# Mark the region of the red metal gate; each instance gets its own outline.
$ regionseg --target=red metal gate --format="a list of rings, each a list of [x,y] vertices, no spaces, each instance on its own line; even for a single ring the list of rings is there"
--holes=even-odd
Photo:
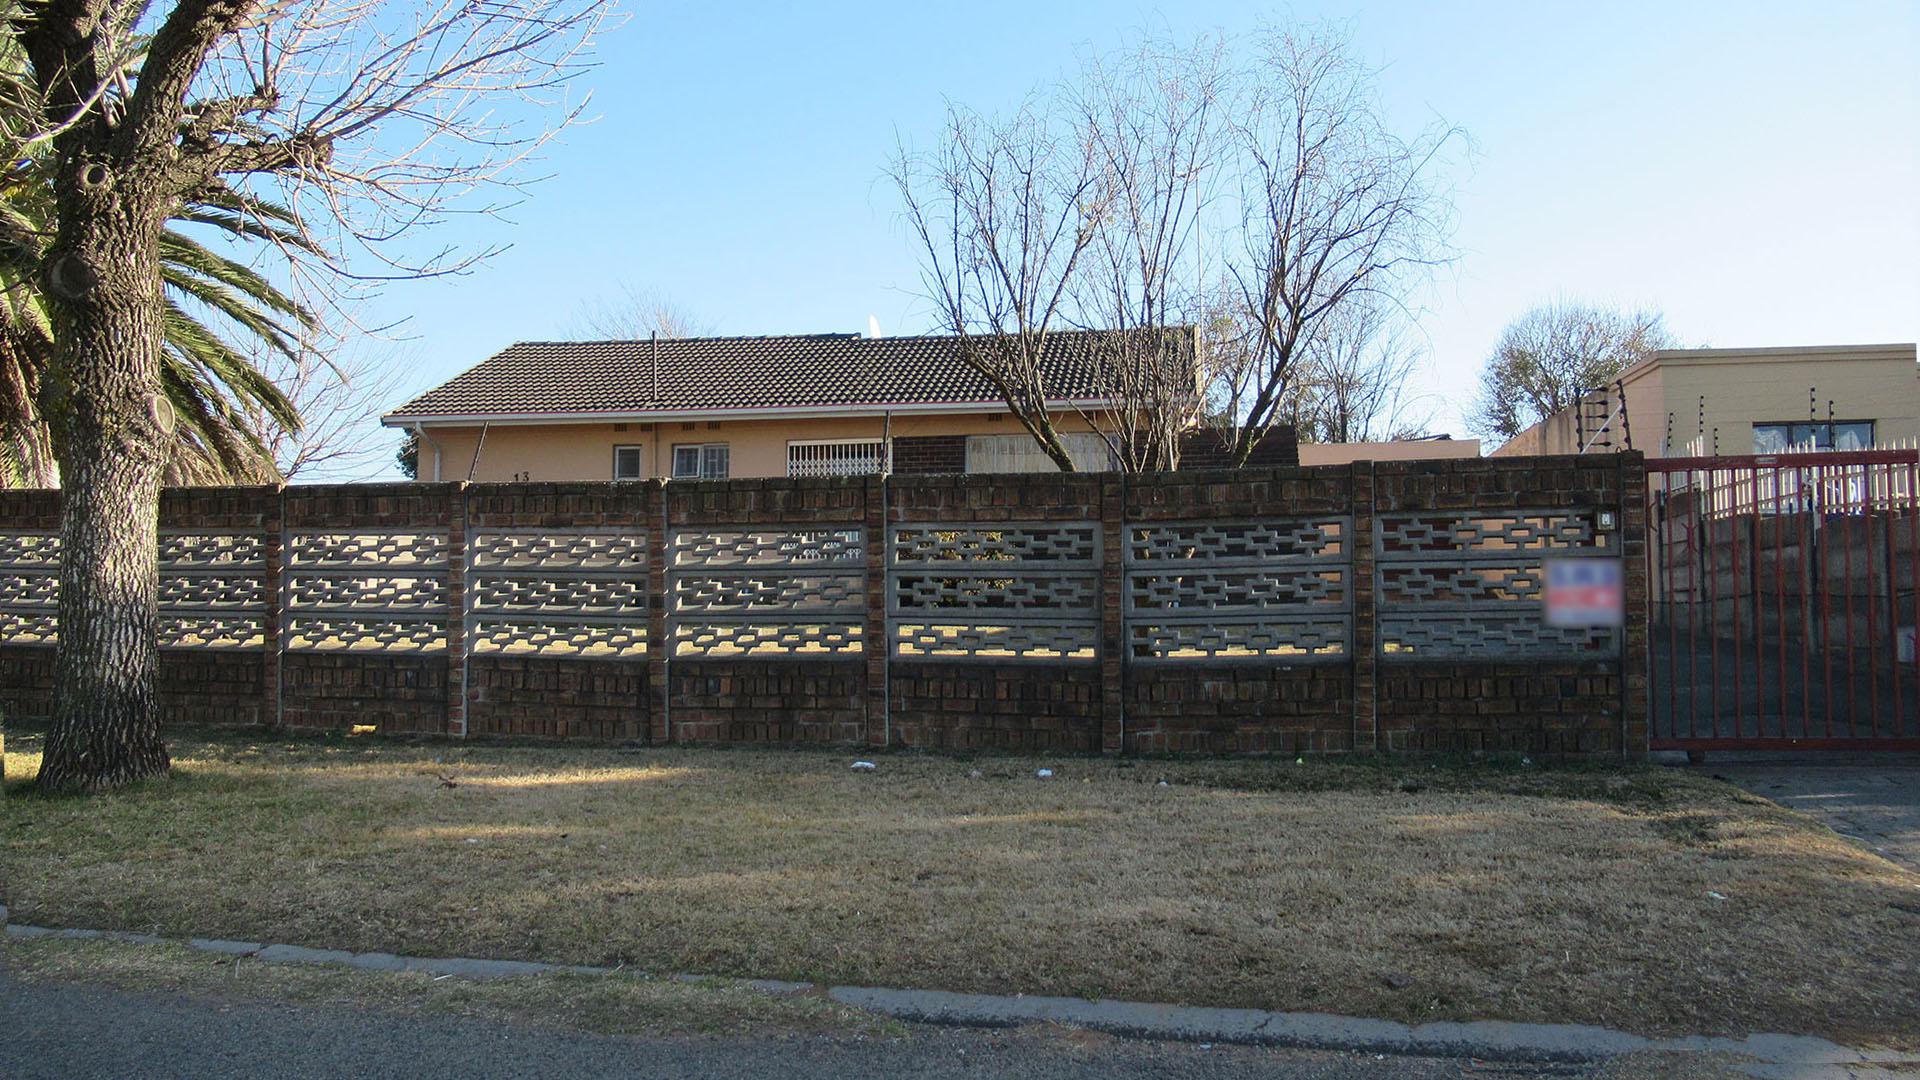
[[[1914,638],[1920,616],[1920,503],[1916,502],[1920,455],[1913,449],[1649,460],[1650,698],[1654,749],[1920,749],[1920,656]]]

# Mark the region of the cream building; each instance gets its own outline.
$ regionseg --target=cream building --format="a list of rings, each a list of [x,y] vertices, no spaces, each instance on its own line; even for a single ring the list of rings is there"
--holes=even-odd
[[[418,479],[492,481],[617,480],[923,473],[1043,471],[1055,468],[986,379],[959,362],[957,338],[872,338],[849,334],[585,342],[534,342],[514,345],[382,418],[386,424],[419,434]],[[1107,334],[1063,331],[1052,335],[1044,378],[1063,395],[1046,403],[1065,444],[1083,468],[1103,468],[1109,452],[1091,424],[1111,406],[1098,390]],[[1291,438],[1261,449],[1282,455],[1292,464]],[[1191,329],[1169,330],[1190,350]]]
[[[1731,456],[1777,453],[1793,449],[1841,450],[1914,445],[1920,437],[1920,371],[1915,344],[1664,350],[1626,370],[1616,384],[1590,393],[1579,405],[1564,409],[1524,431],[1494,451],[1493,456],[1610,452],[1631,447],[1654,457]]]
[[[959,360],[959,339],[946,337],[877,338],[846,334],[516,344],[393,411],[382,422],[419,435],[419,480],[526,481],[678,479],[839,475],[1026,472],[1056,469],[988,381]],[[1106,441],[1093,428],[1112,416],[1112,400],[1101,392],[1103,366],[1111,364],[1113,334],[1063,331],[1051,336],[1044,382],[1062,393],[1047,403],[1053,423],[1081,470],[1101,470],[1110,464]],[[1291,430],[1276,430],[1255,449],[1252,465],[1345,464],[1353,461],[1477,457],[1479,441],[1438,439],[1296,447]],[[1181,468],[1219,468],[1226,464],[1218,439],[1197,430],[1183,442]],[[1173,328],[1176,349],[1193,349],[1192,328]]]

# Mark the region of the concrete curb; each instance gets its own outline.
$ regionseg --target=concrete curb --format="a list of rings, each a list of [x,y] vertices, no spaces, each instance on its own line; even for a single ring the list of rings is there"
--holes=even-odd
[[[1811,1076],[1849,1067],[1878,1069],[1920,1068],[1920,1055],[1852,1049],[1816,1037],[1758,1033],[1741,1038],[1700,1036],[1651,1038],[1594,1026],[1480,1021],[1418,1024],[1333,1015],[1034,996],[1008,996],[850,986],[821,987],[813,983],[675,975],[686,982],[716,981],[778,996],[820,992],[841,1004],[907,1021],[968,1027],[1011,1027],[1039,1023],[1057,1023],[1144,1039],[1506,1060],[1588,1062],[1636,1052],[1723,1053],[1751,1059],[1755,1075]],[[415,972],[480,980],[558,973],[608,975],[619,969],[508,960],[414,957],[207,938],[170,939],[133,932],[2,924],[5,936],[22,939],[104,940],[144,945],[169,944],[268,963],[343,966],[372,971]]]

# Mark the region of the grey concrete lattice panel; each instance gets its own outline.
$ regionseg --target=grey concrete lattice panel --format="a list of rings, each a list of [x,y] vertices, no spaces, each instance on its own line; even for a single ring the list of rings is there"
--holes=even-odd
[[[1546,625],[1537,610],[1517,612],[1422,612],[1415,614],[1381,615],[1378,636],[1386,657],[1409,660],[1436,659],[1460,659],[1481,660],[1509,657],[1566,657],[1604,659],[1618,655],[1618,632],[1608,629],[1581,629],[1559,628]]]
[[[264,580],[258,575],[237,576],[204,573],[189,575],[163,573],[159,583],[159,601],[163,612],[170,608],[214,608],[263,610],[265,602]]]
[[[730,622],[681,622],[673,627],[674,656],[722,659],[735,656],[798,658],[862,654],[863,626],[857,622]]]
[[[1163,659],[1240,657],[1245,656],[1319,658],[1345,656],[1351,631],[1346,616],[1327,618],[1302,617],[1283,620],[1186,622],[1178,623],[1133,623],[1128,626],[1130,648],[1137,657]]]
[[[574,622],[552,620],[479,618],[472,623],[468,638],[473,654],[481,656],[492,654],[509,656],[528,655],[567,658],[624,658],[645,656],[648,644],[645,624]]]
[[[1541,563],[1415,563],[1385,564],[1379,568],[1380,601],[1387,604],[1408,603],[1475,603],[1538,602],[1543,599],[1545,575]]]
[[[774,614],[778,613],[857,614],[863,609],[865,590],[864,574],[804,574],[775,572],[746,574],[675,574],[672,583],[673,611],[685,617],[719,614]]]
[[[375,567],[389,572],[414,569],[445,568],[448,563],[449,547],[445,534],[410,531],[396,532],[323,533],[292,535],[287,546],[287,565],[293,569],[347,569]]]
[[[510,576],[491,574],[475,577],[466,585],[469,610],[477,614],[518,614],[551,619],[572,616],[622,616],[644,624],[650,604],[645,576],[588,578],[580,577]]]
[[[1091,569],[1099,555],[1099,526],[1091,522],[1067,523],[1013,523],[987,526],[926,524],[900,525],[889,530],[889,563],[895,566],[977,563],[995,564],[995,569],[1020,565],[1041,566],[1084,566]]]
[[[1053,625],[1038,623],[981,624],[977,623],[901,623],[894,627],[896,655],[903,657],[974,659],[1093,659],[1096,654],[1097,625]]]
[[[163,613],[158,624],[159,645],[168,648],[254,649],[263,648],[265,637],[265,619],[263,615],[250,613],[194,615],[168,615]]]
[[[526,571],[543,574],[571,571],[621,572],[644,576],[647,569],[647,532],[635,531],[613,534],[577,533],[542,530],[538,532],[484,532],[474,535],[468,549],[469,566],[475,570]]]
[[[902,574],[894,574],[890,585],[889,606],[892,613],[913,617],[954,617],[959,611],[991,611],[1002,617],[1015,613],[1076,622],[1088,620],[1098,600],[1098,579],[1090,574],[1012,574],[1007,576]]]
[[[1352,637],[1351,518],[1338,515],[1217,522],[1130,523],[1127,527],[1126,573],[1123,602],[1128,653],[1134,661],[1311,660],[1344,657]]]
[[[192,532],[166,532],[159,537],[158,561],[163,570],[264,568],[266,553],[265,537],[253,534],[231,534]]]
[[[531,656],[571,659],[615,659],[645,656],[648,646],[648,618],[652,603],[648,581],[648,533],[644,530],[618,528],[570,529],[484,529],[472,535],[466,554],[469,570],[464,595],[468,642],[474,655]]]
[[[1343,567],[1308,566],[1299,568],[1279,567],[1268,569],[1183,570],[1177,573],[1129,573],[1125,601],[1130,611],[1177,613],[1256,611],[1311,605],[1346,606],[1350,600],[1346,586],[1347,570]]]
[[[336,652],[372,651],[404,653],[442,653],[446,647],[446,628],[439,620],[365,617],[294,617],[287,622],[287,649],[301,651]]]
[[[35,612],[0,610],[0,642],[12,645],[51,645],[57,643],[56,616],[52,610]]]
[[[0,643],[12,645],[54,645],[57,641],[56,631],[60,540],[57,535],[42,532],[0,531]]]
[[[1567,551],[1609,547],[1610,536],[1595,529],[1593,510],[1537,510],[1405,513],[1380,515],[1376,520],[1376,553],[1381,560],[1430,558],[1451,553],[1460,556],[1513,557],[1515,552],[1540,552]]]
[[[446,620],[450,617],[446,579],[451,547],[445,534],[414,530],[295,533],[288,539],[283,596],[286,623],[285,646],[288,651],[368,651],[412,653],[445,651],[447,640]]]
[[[1100,526],[1092,521],[958,525],[922,522],[892,526],[888,536],[887,609],[892,627],[891,652],[898,658],[1025,659],[1092,659],[1096,654],[1099,619]]]
[[[266,538],[255,533],[170,530],[159,536],[159,641],[163,647],[179,649],[259,649],[266,644]]]
[[[14,570],[0,570],[0,607],[13,608],[52,608],[57,605],[59,586],[58,575],[52,571]]]
[[[1458,511],[1384,514],[1377,519],[1376,546],[1377,648],[1384,659],[1610,658],[1619,655],[1620,635],[1612,629],[1572,629],[1547,626],[1544,617],[1544,559],[1615,556],[1615,537],[1596,528],[1597,509]]]
[[[61,543],[58,534],[36,532],[0,531],[0,567],[26,568],[31,567],[58,568]]]
[[[1128,545],[1126,556],[1129,564],[1195,561],[1218,565],[1244,560],[1257,563],[1294,559],[1332,559],[1344,561],[1347,554],[1346,539],[1351,531],[1351,520],[1343,516],[1277,521],[1131,524],[1127,529]]]
[[[668,535],[667,610],[673,657],[718,659],[741,657],[799,659],[857,653],[862,650],[867,542],[865,527],[836,523],[814,528],[732,529],[728,528],[680,529]]]
[[[669,538],[669,566],[674,569],[758,568],[781,567],[862,566],[865,560],[864,529],[847,525],[816,529],[758,530],[676,530]]]
[[[445,580],[438,576],[392,575],[355,572],[349,575],[303,575],[290,578],[287,588],[288,610],[321,609],[353,611],[424,613],[444,610],[447,600]]]

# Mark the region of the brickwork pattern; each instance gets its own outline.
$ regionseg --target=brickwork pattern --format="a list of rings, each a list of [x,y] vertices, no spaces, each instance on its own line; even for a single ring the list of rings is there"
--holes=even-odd
[[[898,437],[893,440],[892,470],[897,475],[936,475],[965,473],[966,464],[966,435],[961,435],[939,436]]]

